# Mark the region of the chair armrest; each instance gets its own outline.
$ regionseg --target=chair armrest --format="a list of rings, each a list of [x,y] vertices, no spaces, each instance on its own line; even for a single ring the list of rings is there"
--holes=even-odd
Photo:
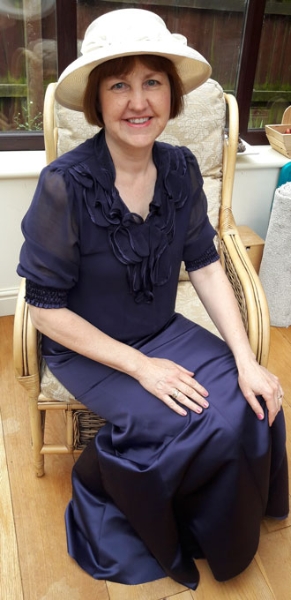
[[[222,198],[219,221],[219,236],[221,259],[227,275],[232,285],[238,303],[245,328],[247,332],[252,349],[259,363],[266,366],[268,360],[270,341],[270,323],[269,312],[265,294],[258,276],[249,258],[238,232],[232,211],[232,197],[239,130],[238,109],[235,97],[229,94],[223,94],[228,105],[229,119],[229,136],[224,146]]]
[[[30,318],[28,305],[25,300],[25,279],[22,279],[19,290],[16,307],[14,323],[13,342],[13,354],[15,374],[17,379],[28,391],[34,395],[38,395],[40,388],[40,357],[39,353],[40,341],[40,335],[33,325]]]
[[[255,355],[259,363],[266,367],[268,361],[270,342],[270,323],[269,312],[265,294],[258,276],[250,260],[237,230],[234,225],[231,231],[225,232],[220,241],[222,260],[227,275],[232,285],[240,310],[244,325],[248,335],[250,344]]]

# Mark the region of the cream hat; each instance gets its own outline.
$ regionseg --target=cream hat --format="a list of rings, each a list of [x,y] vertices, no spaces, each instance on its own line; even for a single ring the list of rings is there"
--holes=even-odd
[[[148,54],[160,55],[171,60],[175,65],[182,81],[185,93],[189,92],[205,82],[211,76],[211,67],[203,56],[187,45],[187,40],[183,35],[170,33],[162,19],[151,11],[133,8],[116,10],[105,14],[94,20],[86,30],[81,49],[81,56],[68,66],[59,78],[56,90],[56,98],[59,103],[73,110],[83,111],[83,97],[90,72],[101,63],[121,56]]]

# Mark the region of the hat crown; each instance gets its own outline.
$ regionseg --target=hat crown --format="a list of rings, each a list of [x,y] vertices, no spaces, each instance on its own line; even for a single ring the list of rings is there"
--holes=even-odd
[[[168,42],[186,45],[187,41],[185,37],[179,34],[172,34],[167,28],[163,20],[156,14],[152,12],[140,9],[121,9],[103,15],[91,23],[89,27],[87,28],[81,48],[82,55],[86,55],[101,48],[105,49],[113,45],[127,45],[130,43],[151,43]]]
[[[126,56],[136,56],[144,54],[162,56],[173,62],[183,85],[183,90],[185,94],[202,84],[211,75],[211,67],[205,58],[188,44],[185,36],[170,32],[165,23],[156,13],[147,10],[134,8],[126,9],[118,9],[104,14],[93,21],[86,30],[81,49],[81,55],[66,68],[59,78],[55,94],[57,101],[61,104],[74,110],[83,110],[83,101],[89,75],[92,70],[107,61]]]

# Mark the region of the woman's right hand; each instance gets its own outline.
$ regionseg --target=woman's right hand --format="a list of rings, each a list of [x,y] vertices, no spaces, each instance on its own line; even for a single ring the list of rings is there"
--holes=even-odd
[[[177,413],[183,416],[187,414],[183,406],[198,413],[209,405],[206,399],[208,391],[195,380],[194,373],[167,359],[152,358],[148,357],[139,351],[108,336],[78,315],[66,308],[52,309],[46,309],[30,306],[30,313],[33,324],[40,332],[66,347],[93,360],[125,373],[135,378],[144,388],[163,402]]]
[[[188,412],[184,409],[187,408],[197,413],[201,413],[203,408],[207,408],[209,404],[207,400],[208,392],[204,387],[195,380],[194,373],[189,371],[183,367],[170,360],[166,359],[145,357],[143,366],[136,378],[144,388],[163,402],[171,409],[181,416],[185,416]]]

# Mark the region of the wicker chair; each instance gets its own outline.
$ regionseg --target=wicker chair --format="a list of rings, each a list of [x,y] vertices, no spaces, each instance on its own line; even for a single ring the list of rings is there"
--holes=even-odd
[[[270,332],[268,309],[262,287],[238,234],[231,209],[232,193],[238,141],[238,114],[236,100],[232,95],[224,94],[218,83],[210,79],[202,86],[187,96],[184,114],[174,121],[170,122],[161,137],[165,141],[189,146],[197,157],[204,179],[205,190],[208,198],[210,219],[217,231],[218,246],[223,264],[236,296],[250,343],[259,362],[265,365],[268,357]],[[15,317],[14,340],[14,359],[16,376],[20,384],[24,386],[28,393],[33,453],[36,474],[41,477],[44,473],[44,455],[51,453],[67,453],[80,452],[105,421],[90,412],[59,383],[51,373],[41,357],[41,337],[32,325],[25,299],[25,280],[20,287]],[[56,103],[54,97],[55,84],[50,84],[47,90],[44,109],[45,142],[47,162],[95,134],[97,128],[93,128],[85,122],[83,114],[65,109]],[[176,306],[178,311],[215,332],[214,327],[194,291],[182,264]],[[65,412],[66,434],[64,444],[48,444],[44,442],[45,416],[48,410]],[[228,137],[225,136],[226,115],[228,111]]]

